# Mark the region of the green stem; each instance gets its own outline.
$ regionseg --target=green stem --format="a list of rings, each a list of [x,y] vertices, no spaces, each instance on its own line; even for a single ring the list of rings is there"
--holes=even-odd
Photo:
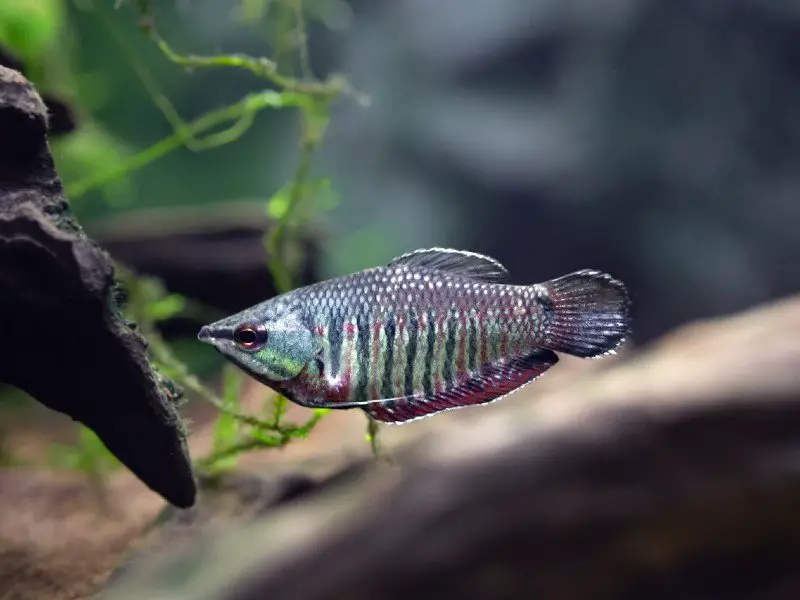
[[[293,288],[293,277],[286,265],[286,255],[285,240],[288,229],[302,199],[305,185],[311,170],[313,154],[316,148],[316,141],[306,138],[303,143],[298,166],[291,183],[288,203],[284,212],[267,237],[266,243],[268,255],[268,266],[278,290],[285,293]]]
[[[294,0],[294,8],[297,31],[297,35],[299,40],[299,54],[301,71],[304,77],[309,78],[313,77],[310,65],[310,60],[307,41],[307,30],[305,18],[303,12],[303,0]]]
[[[184,145],[188,135],[193,137],[228,121],[239,120],[267,108],[278,108],[286,106],[303,106],[308,104],[308,97],[301,94],[279,93],[269,89],[246,96],[235,104],[205,114],[185,127],[117,165],[107,171],[90,176],[67,187],[65,194],[73,200],[88,192],[149,164]],[[240,122],[234,125],[231,129],[238,127],[240,136],[243,132]],[[222,139],[218,137],[215,145],[219,145]],[[221,136],[222,132],[215,135]]]
[[[288,401],[282,394],[276,394],[273,404],[273,415],[272,426],[276,429],[280,427],[280,423],[283,416],[288,411]]]
[[[253,437],[247,437],[225,448],[220,449],[197,461],[197,467],[201,469],[209,470],[217,463],[228,458],[250,451],[266,447],[274,447],[278,445],[272,446],[261,439]]]
[[[280,418],[276,412],[276,420],[265,429],[259,429],[262,437],[251,435],[239,440],[228,446],[213,452],[197,462],[199,468],[210,469],[215,464],[228,458],[253,450],[271,448],[280,448],[285,446],[294,438],[307,436],[323,417],[325,412],[316,412],[301,426],[289,425],[282,425],[278,422]],[[266,432],[276,437],[263,437]],[[276,402],[281,398],[277,397]]]
[[[180,116],[174,106],[165,94],[161,92],[155,80],[122,34],[109,15],[107,11],[99,11],[106,26],[111,32],[121,50],[145,89],[153,101],[173,128],[174,132],[180,136],[183,143],[187,148],[191,149],[196,140],[187,129],[187,125]]]
[[[375,458],[379,458],[381,455],[380,445],[378,439],[378,430],[379,432],[378,424],[371,416],[367,415],[366,416],[368,422],[367,427],[367,438],[370,444],[371,450]]]
[[[198,151],[229,143],[239,138],[253,123],[257,112],[268,107],[296,106],[301,108],[303,132],[298,165],[289,187],[286,207],[265,241],[268,257],[268,265],[278,289],[283,292],[292,289],[292,274],[287,265],[287,238],[306,193],[307,181],[311,173],[313,155],[321,140],[329,119],[328,104],[342,93],[353,97],[363,105],[368,105],[369,99],[355,92],[344,78],[335,75],[322,82],[312,80],[307,45],[307,35],[301,0],[294,0],[294,17],[299,32],[302,80],[279,73],[278,64],[273,60],[237,54],[213,56],[179,55],[153,30],[145,0],[141,0],[142,15],[152,38],[165,56],[172,62],[187,68],[230,67],[247,70],[281,88],[283,92],[267,91],[249,95],[236,104],[208,113],[188,124],[181,119],[171,102],[160,91],[148,72],[132,56],[131,64],[156,105],[174,129],[173,134],[104,173],[87,178],[69,187],[67,194],[74,198],[148,164],[183,146]],[[226,447],[214,451],[198,463],[207,469],[222,460],[258,448],[286,446],[293,438],[307,436],[327,411],[318,410],[301,426],[281,422],[289,403],[283,396],[276,396],[272,418],[268,421],[242,414],[202,384],[174,354],[157,332],[153,321],[139,318],[144,334],[150,341],[150,350],[155,360],[161,364],[178,385],[202,398],[224,413],[253,428],[249,434]],[[374,453],[378,453],[376,424],[370,419],[370,439]],[[232,120],[233,125],[201,139],[197,136]]]
[[[284,90],[322,98],[333,98],[343,93],[354,98],[360,103],[365,104],[369,100],[351,88],[346,80],[338,75],[333,75],[323,82],[302,80],[280,74],[277,63],[265,57],[253,57],[238,53],[213,56],[183,55],[177,53],[153,30],[151,34],[155,42],[169,60],[184,67],[195,68],[223,67],[244,69],[275,84]]]

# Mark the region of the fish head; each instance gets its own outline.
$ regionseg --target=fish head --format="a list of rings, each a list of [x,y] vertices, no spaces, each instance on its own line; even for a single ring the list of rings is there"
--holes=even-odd
[[[219,321],[202,327],[198,335],[199,340],[210,344],[225,357],[254,378],[268,385],[292,379],[300,375],[309,363],[313,361],[319,351],[313,332],[303,321],[300,312],[283,303],[266,303],[245,310]]]

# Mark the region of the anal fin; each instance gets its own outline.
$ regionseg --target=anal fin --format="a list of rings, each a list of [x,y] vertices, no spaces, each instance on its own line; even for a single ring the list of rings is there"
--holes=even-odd
[[[552,366],[558,362],[558,356],[548,349],[537,348],[527,355],[504,362],[491,363],[484,366],[474,375],[443,392],[430,395],[418,395],[395,398],[362,406],[363,410],[376,420],[388,423],[401,423],[453,409],[489,403],[497,400],[536,379]]]

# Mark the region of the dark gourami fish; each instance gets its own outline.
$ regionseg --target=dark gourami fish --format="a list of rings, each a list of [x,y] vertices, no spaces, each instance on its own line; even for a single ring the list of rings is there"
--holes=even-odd
[[[615,351],[629,331],[629,303],[625,285],[604,273],[585,269],[541,284],[522,286],[499,283],[508,273],[496,260],[472,252],[435,248],[412,252],[394,259],[390,264],[296,289],[202,328],[198,336],[254,378],[304,407],[361,408],[378,421],[400,423],[447,410],[494,401],[537,378],[559,360],[554,350],[581,357],[597,357]]]

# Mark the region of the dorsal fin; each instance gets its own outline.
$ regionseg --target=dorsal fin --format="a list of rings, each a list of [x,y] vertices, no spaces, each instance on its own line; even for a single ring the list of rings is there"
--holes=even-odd
[[[495,281],[503,279],[508,275],[508,271],[501,263],[494,259],[474,252],[443,248],[418,249],[395,258],[389,263],[389,267],[402,265],[413,267],[422,267],[442,271],[452,275],[458,275],[471,278],[480,281]]]

